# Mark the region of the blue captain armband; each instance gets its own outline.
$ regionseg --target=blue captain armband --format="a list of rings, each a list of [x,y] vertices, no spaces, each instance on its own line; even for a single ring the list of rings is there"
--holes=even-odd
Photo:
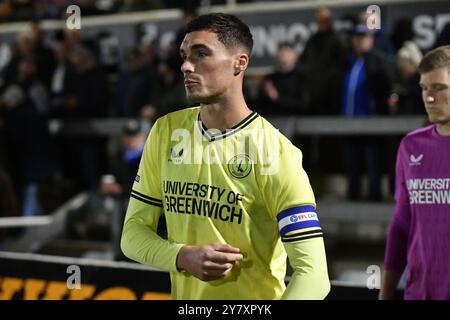
[[[317,214],[315,211],[315,207],[311,205],[301,205],[303,206],[298,206],[281,211],[277,216],[279,231],[283,242],[290,242],[304,240],[316,237],[321,237],[323,236]]]

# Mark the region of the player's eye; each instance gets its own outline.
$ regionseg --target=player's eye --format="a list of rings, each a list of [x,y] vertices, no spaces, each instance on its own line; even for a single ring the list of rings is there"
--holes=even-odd
[[[444,85],[436,85],[435,87],[434,85],[434,90],[439,91],[441,91],[447,89],[448,87]]]

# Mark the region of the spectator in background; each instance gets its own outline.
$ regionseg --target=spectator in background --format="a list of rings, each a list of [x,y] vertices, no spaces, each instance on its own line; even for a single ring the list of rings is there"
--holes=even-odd
[[[386,33],[384,28],[382,24],[381,24],[378,29],[373,30],[374,44],[374,48],[385,54],[388,59],[393,60],[395,55],[395,51],[393,43],[389,37]],[[369,20],[370,14],[366,11],[364,11],[359,14],[358,20],[358,24],[365,25],[367,26],[368,18]]]
[[[396,66],[396,79],[393,86],[393,91],[390,97],[389,102],[390,113],[397,115],[411,115],[413,114],[424,115],[424,108],[421,96],[421,89],[419,85],[420,77],[418,70],[418,66],[422,58],[422,53],[415,43],[411,41],[406,41],[397,53]],[[387,161],[389,169],[389,182],[390,194],[394,196],[395,188],[395,166],[396,152],[401,139],[401,136],[394,136],[387,140],[384,158],[392,160]]]
[[[14,81],[14,77],[17,77],[19,65],[19,60],[24,57],[33,56],[36,61],[37,72],[36,76],[42,81],[44,85],[48,88],[53,70],[54,70],[55,64],[52,51],[44,44],[43,37],[43,31],[38,23],[30,23],[23,32],[19,33],[14,43],[11,47],[12,51],[12,56],[6,68],[8,76],[6,81]]]
[[[187,26],[196,16],[196,8],[192,8],[188,7],[189,8],[184,8],[182,14],[182,18],[181,23],[182,23],[181,27],[177,30],[175,41],[177,48],[179,48],[186,34],[186,30]]]
[[[304,80],[300,72],[297,71],[296,66],[298,55],[292,43],[284,42],[279,45],[276,60],[277,70],[263,79],[261,85],[259,92],[258,103],[259,112],[264,115],[293,115],[306,114],[307,110],[306,91],[304,87]]]
[[[32,56],[21,58],[19,65],[19,73],[16,81],[7,87],[0,98],[0,108],[4,108],[9,163],[14,164],[15,171],[11,170],[14,180],[18,182],[18,186],[22,194],[21,212],[25,216],[29,215],[42,214],[42,205],[39,199],[39,193],[40,183],[46,178],[52,175],[55,169],[55,164],[53,160],[47,123],[48,101],[48,95],[44,86],[37,76],[37,59]]]
[[[70,98],[66,106],[66,115],[70,118],[88,118],[105,116],[108,103],[108,91],[105,77],[100,68],[98,68],[94,55],[87,49],[81,46],[76,47],[71,49],[71,52],[69,56],[71,62],[75,69],[77,75],[75,82],[75,86],[73,94]]]
[[[407,40],[397,54],[397,79],[394,85],[394,100],[397,100],[395,107],[394,113],[399,114],[424,114],[424,109],[421,97],[421,90],[419,84],[420,76],[418,72],[418,66],[422,58],[422,53],[415,43]]]
[[[145,43],[141,45],[139,49],[141,53],[142,57],[144,61],[144,64],[147,68],[154,69],[156,68],[160,61],[160,59],[156,51],[157,51],[152,43]]]
[[[388,110],[387,103],[391,88],[391,78],[387,60],[384,54],[374,49],[374,41],[373,32],[364,25],[358,25],[353,29],[352,44],[352,49],[347,55],[347,59],[341,72],[340,100],[340,114],[345,117],[365,117],[374,115],[387,114]],[[359,200],[361,196],[361,188],[360,177],[364,163],[366,163],[369,181],[369,196],[372,201],[381,201],[381,173],[379,153],[379,143],[376,138],[364,137],[349,137],[344,139],[343,143],[344,161],[346,168],[349,188],[347,196],[349,200]]]
[[[7,153],[5,125],[3,116],[6,111],[4,108],[0,107],[0,216],[14,216],[18,215],[18,203],[15,190],[12,179],[10,175],[7,170]],[[8,233],[0,228],[0,244],[2,239],[8,235]],[[0,99],[0,105],[5,103],[2,96]]]
[[[56,67],[52,76],[50,88],[50,108],[51,116],[59,118],[59,117],[63,117],[67,110],[65,110],[68,96],[72,94],[75,86],[75,81],[76,73],[72,65],[70,64],[68,55],[67,44],[62,41],[57,41],[53,50],[56,62]]]
[[[75,0],[75,5],[79,6],[81,11],[84,17],[85,16],[98,15],[106,13],[106,12],[98,8],[95,0]]]
[[[401,18],[397,20],[396,21],[393,28],[391,35],[391,39],[394,47],[395,52],[397,52],[403,45],[405,41],[412,41],[414,34],[412,26],[412,19],[408,17],[404,17],[406,18]]]
[[[69,58],[75,69],[76,73],[74,82],[75,86],[71,90],[71,94],[67,96],[62,112],[62,118],[69,120],[86,120],[104,117],[107,109],[109,92],[106,83],[105,77],[100,68],[98,68],[94,57],[86,48],[78,46],[72,49]],[[80,189],[86,190],[93,190],[97,189],[99,174],[99,161],[102,154],[104,141],[100,138],[86,137],[71,137],[66,139],[65,143],[61,145],[60,151],[63,160],[65,175],[75,181]]]
[[[6,22],[19,21],[30,20],[33,14],[32,10],[32,6],[33,0],[2,0],[0,3],[0,22]]]
[[[14,20],[13,9],[11,2],[12,1],[1,1],[0,4],[0,21],[1,23],[10,22]]]
[[[117,86],[116,95],[116,99],[114,100],[115,108],[115,115],[121,117],[132,117],[136,118],[140,116],[141,109],[150,99],[150,94],[155,84],[156,76],[156,69],[151,65],[146,65],[144,57],[141,51],[137,48],[131,48],[127,54],[127,67],[125,71],[121,73]]]
[[[164,0],[124,0],[123,3],[123,7],[122,5],[121,11],[125,12],[142,11],[160,9],[164,8],[163,1]]]
[[[52,50],[44,43],[43,31],[39,23],[34,22],[29,25],[29,31],[31,41],[32,49],[31,54],[37,58],[38,68],[37,75],[43,82],[48,88],[50,84],[51,80],[52,73],[55,67],[55,62]]]
[[[150,96],[150,100],[141,111],[141,116],[146,120],[151,122],[168,113],[178,110],[179,107],[184,108],[190,106],[185,96],[185,91],[183,79],[180,69],[178,69],[178,60],[168,60],[158,65],[158,78]]]
[[[332,13],[327,7],[319,7],[315,13],[315,21],[317,25],[317,32],[307,41],[299,63],[299,68],[304,71],[309,83],[310,99],[310,109],[313,114],[328,114],[332,113],[333,97],[329,94],[332,90],[339,66],[342,62],[344,58],[344,46],[338,35],[334,32],[333,27]]]
[[[50,19],[61,19],[65,17],[67,8],[72,2],[68,0],[34,0],[33,14],[33,18],[37,20]]]
[[[133,184],[135,180],[144,146],[147,137],[147,133],[138,120],[131,120],[124,125],[119,149],[115,151],[110,159],[108,175],[105,175],[100,182],[99,187],[100,194],[106,197],[110,197],[117,200],[116,203],[118,207],[113,212],[112,228],[114,248],[114,260],[125,260],[125,257],[121,251],[120,246],[120,242],[121,232],[124,221],[124,216],[128,203],[128,198]]]
[[[3,66],[0,69],[0,78],[1,83],[0,85],[0,89],[5,86],[16,80],[18,66],[21,56],[19,46],[19,42],[17,38],[9,43],[9,48],[10,56],[3,62]]]
[[[109,169],[109,173],[115,177],[116,182],[112,184],[100,184],[100,191],[102,194],[114,196],[124,196],[127,200],[136,176],[137,171],[144,146],[147,137],[146,132],[138,120],[130,120],[124,125],[121,140],[120,147],[110,159]]]
[[[3,168],[0,162],[0,217],[10,217],[18,215],[18,204],[14,187],[12,180],[7,171]],[[1,249],[1,243],[6,237],[11,236],[9,230],[4,229],[0,228],[0,251]]]

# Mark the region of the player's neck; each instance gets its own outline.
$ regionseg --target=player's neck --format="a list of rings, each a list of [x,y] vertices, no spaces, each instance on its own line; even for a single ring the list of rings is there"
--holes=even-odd
[[[436,124],[436,130],[439,135],[444,136],[450,136],[450,122],[448,122],[444,124]]]
[[[201,109],[200,118],[203,124],[209,129],[213,128],[222,131],[224,131],[231,128],[240,122],[253,112],[247,106],[243,97],[239,97],[241,98],[234,101],[223,101],[219,103],[207,104],[202,104]]]

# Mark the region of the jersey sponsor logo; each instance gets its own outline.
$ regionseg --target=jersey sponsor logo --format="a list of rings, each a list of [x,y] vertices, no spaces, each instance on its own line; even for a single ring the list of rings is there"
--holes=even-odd
[[[421,154],[417,156],[416,156],[412,154],[410,156],[410,166],[414,166],[421,165],[421,162],[423,158],[423,154]]]
[[[247,177],[251,171],[252,167],[252,165],[251,160],[249,156],[245,154],[241,154],[233,157],[229,160],[228,165],[228,169],[232,176],[239,179]]]
[[[241,224],[243,219],[243,210],[242,203],[244,195],[225,188],[204,184],[182,182],[180,181],[163,181],[164,203],[165,213],[183,214],[206,217],[220,220],[226,222]]]
[[[417,179],[406,179],[406,186],[408,190],[410,203],[411,205],[420,204],[450,204],[450,178],[427,178],[421,179],[415,178]]]

